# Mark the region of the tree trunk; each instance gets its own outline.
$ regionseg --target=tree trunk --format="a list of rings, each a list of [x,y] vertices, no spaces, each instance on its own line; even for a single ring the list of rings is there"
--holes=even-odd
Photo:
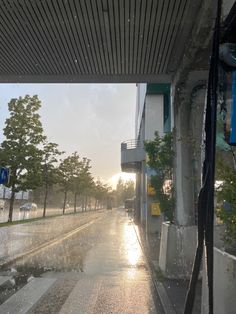
[[[44,205],[43,212],[43,216],[45,219],[46,213],[47,200],[48,192],[48,186],[46,183],[45,190]]]
[[[13,184],[12,189],[11,197],[10,201],[9,212],[8,222],[12,222],[13,214],[13,209],[15,197],[15,187]]]
[[[74,196],[74,213],[76,213],[76,207],[77,197],[77,193],[75,193]]]
[[[66,204],[67,198],[67,191],[64,192],[64,197],[63,210],[63,216],[65,213]]]
[[[87,209],[87,194],[85,197],[85,212]]]
[[[83,194],[82,199],[82,211],[84,211],[85,207],[85,198]]]

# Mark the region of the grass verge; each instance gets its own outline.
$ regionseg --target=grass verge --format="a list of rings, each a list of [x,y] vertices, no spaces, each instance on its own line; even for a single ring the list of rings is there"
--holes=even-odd
[[[43,217],[39,217],[26,219],[18,220],[10,222],[1,222],[0,224],[0,228],[14,225],[22,224],[26,223],[35,222],[39,220],[42,220],[54,218],[61,216],[65,216],[77,214],[81,213],[79,212],[75,212],[77,213],[72,212],[71,213],[59,214]]]

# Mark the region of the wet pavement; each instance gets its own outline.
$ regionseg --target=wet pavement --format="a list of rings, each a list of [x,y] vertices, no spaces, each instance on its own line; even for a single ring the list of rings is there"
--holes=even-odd
[[[152,276],[155,285],[163,307],[166,313],[170,314],[182,314],[184,311],[185,301],[188,289],[189,283],[189,279],[170,279],[164,276],[164,275],[159,267],[159,263],[160,235],[158,234],[149,234],[148,236],[141,232],[141,237],[144,251],[149,263]],[[199,280],[196,287],[194,307],[193,306],[192,314],[197,314],[201,313],[201,289],[202,285],[201,280]]]
[[[43,216],[43,210],[42,208],[38,208],[37,210],[24,211],[20,211],[19,208],[14,208],[13,215],[13,221],[24,220],[35,218],[38,218]],[[48,217],[62,214],[62,209],[60,208],[47,208],[46,212],[46,216]],[[8,221],[9,211],[6,209],[0,211],[0,223],[2,222],[6,222]],[[73,213],[74,211],[75,210],[71,207],[66,209],[66,213]],[[79,212],[79,209],[76,210]]]
[[[28,224],[13,226],[8,229],[0,230],[7,240],[9,236],[9,245],[5,245],[5,253],[0,256],[3,260],[6,253],[12,257],[20,251],[25,251],[44,244],[43,248],[34,251],[26,257],[19,260],[11,265],[1,269],[0,275],[12,277],[11,287],[5,297],[1,298],[0,310],[8,308],[10,313],[17,313],[19,307],[26,309],[24,313],[141,313],[163,313],[162,309],[156,296],[146,261],[137,236],[138,230],[124,210],[112,210],[53,218]],[[38,300],[31,289],[26,289],[30,285],[35,285],[41,294]],[[17,296],[20,292],[27,295],[24,305],[19,303]],[[34,300],[30,307],[26,304],[30,299]],[[44,278],[46,289],[42,288]],[[42,279],[36,283],[36,279]]]
[[[60,236],[65,234],[86,223],[92,221],[101,217],[102,211],[92,212],[80,213],[73,215],[60,216],[51,218],[43,219],[34,222],[16,225],[9,226],[0,228],[0,235],[1,239],[0,248],[0,265],[14,258],[18,255],[27,252],[32,249],[48,242],[56,239]]]

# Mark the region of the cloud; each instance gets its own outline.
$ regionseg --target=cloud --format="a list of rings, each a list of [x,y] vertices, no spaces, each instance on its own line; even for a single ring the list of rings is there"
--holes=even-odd
[[[120,171],[120,142],[134,137],[135,98],[136,92],[135,84],[32,84],[7,84],[4,86],[0,85],[0,113],[5,118],[7,114],[7,103],[11,98],[20,96],[37,94],[42,101],[41,116],[45,132],[50,141],[58,143],[61,149],[69,153],[76,151],[82,156],[92,159],[93,173],[96,176],[100,176],[106,180],[116,173]]]

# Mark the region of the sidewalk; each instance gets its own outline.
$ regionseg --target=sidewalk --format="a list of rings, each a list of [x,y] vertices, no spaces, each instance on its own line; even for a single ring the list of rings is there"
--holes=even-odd
[[[150,269],[151,269],[152,277],[155,287],[160,299],[166,314],[182,314],[184,309],[185,299],[187,292],[188,288],[189,280],[177,279],[169,279],[164,276],[159,268],[158,263],[160,243],[160,238],[154,234],[145,236],[140,228],[139,228],[142,240],[143,249],[145,250],[145,254],[149,263]],[[195,303],[194,308],[192,313],[197,314],[201,313],[201,281],[199,281],[197,285]]]

